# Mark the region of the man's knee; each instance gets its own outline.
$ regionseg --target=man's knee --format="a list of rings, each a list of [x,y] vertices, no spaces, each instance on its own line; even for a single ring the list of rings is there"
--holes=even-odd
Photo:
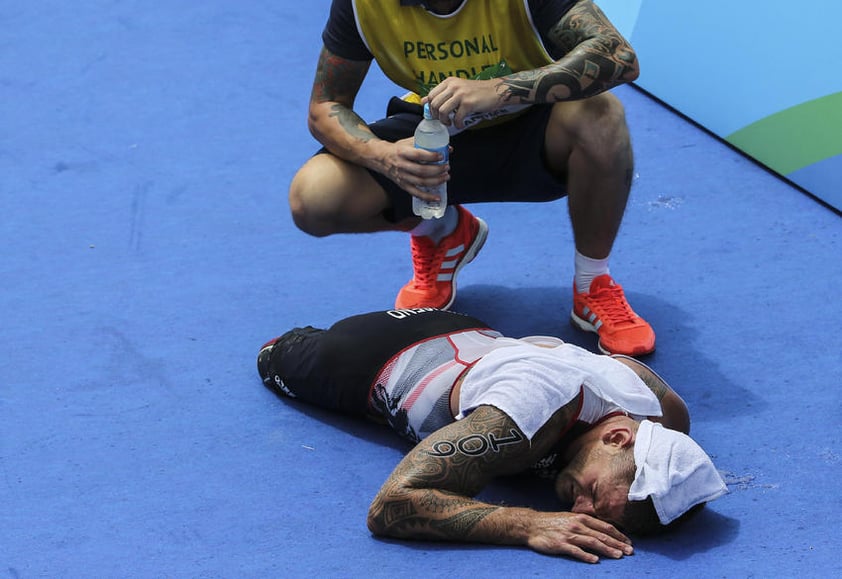
[[[311,158],[295,175],[290,185],[289,194],[289,204],[292,218],[295,224],[301,231],[316,237],[325,237],[342,231],[349,221],[354,221],[353,198],[349,198],[346,192],[353,189],[352,180],[349,176],[353,172],[345,164],[326,154],[320,154]]]
[[[626,123],[625,110],[621,101],[611,93],[603,93],[580,102],[581,108],[578,114],[578,124],[576,128],[580,135],[590,136],[590,139],[582,139],[586,142],[595,142],[602,146],[611,143],[621,142],[628,139],[628,131]]]
[[[316,199],[318,198],[317,185],[312,177],[313,170],[306,164],[295,175],[290,185],[288,196],[290,210],[293,221],[300,230],[311,235],[318,237],[329,235],[332,231],[325,225],[329,222],[325,213],[324,206],[320,209]]]
[[[368,231],[367,224],[382,213],[388,207],[388,198],[383,190],[365,168],[346,162],[327,154],[319,154],[309,160],[293,178],[289,191],[289,203],[293,220],[298,228],[313,236],[322,237],[337,233]]]
[[[625,120],[625,109],[620,99],[610,92],[605,92],[582,101],[588,108],[592,109],[596,116],[603,119],[608,122],[612,123]]]
[[[548,132],[548,151],[559,151],[561,158],[567,158],[572,152],[577,151],[594,163],[614,166],[618,158],[630,156],[631,146],[623,103],[611,93],[603,93],[590,98],[570,103],[558,103],[555,107],[552,119],[553,126]]]

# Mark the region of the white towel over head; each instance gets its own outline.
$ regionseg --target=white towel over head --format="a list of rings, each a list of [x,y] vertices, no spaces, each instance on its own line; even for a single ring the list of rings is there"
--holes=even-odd
[[[644,419],[640,424],[634,446],[634,455],[636,466],[635,478],[629,490],[628,500],[639,501],[651,497],[661,523],[665,525],[673,521],[697,504],[714,500],[727,492],[727,487],[709,457],[701,447],[688,436],[680,432],[665,428],[660,424]]]

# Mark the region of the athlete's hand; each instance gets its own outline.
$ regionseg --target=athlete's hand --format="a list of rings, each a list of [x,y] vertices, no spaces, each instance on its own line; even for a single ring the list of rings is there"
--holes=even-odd
[[[423,102],[429,102],[431,110],[445,125],[455,124],[459,129],[464,129],[464,119],[471,114],[496,111],[503,104],[496,88],[502,83],[499,79],[483,80],[471,80],[455,77],[448,77],[432,89],[425,98]]]
[[[434,187],[449,180],[449,164],[438,164],[442,159],[440,153],[419,149],[414,146],[414,139],[410,137],[390,144],[382,161],[385,168],[383,173],[399,186],[414,196],[429,201],[437,201],[438,197],[429,193],[424,189]]]
[[[599,555],[616,559],[633,554],[633,549],[630,539],[610,524],[585,514],[565,512],[550,513],[546,512],[537,512],[530,519],[531,527],[528,534],[527,545],[537,552],[550,555],[564,555],[590,563],[599,562]]]

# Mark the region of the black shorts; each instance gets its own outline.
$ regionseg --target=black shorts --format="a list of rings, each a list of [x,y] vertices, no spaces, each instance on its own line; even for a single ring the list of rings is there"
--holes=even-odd
[[[485,202],[543,202],[556,200],[567,194],[564,178],[551,174],[545,163],[545,131],[552,109],[552,105],[534,105],[512,120],[485,128],[465,130],[451,137],[452,153],[450,157],[451,178],[448,184],[448,204],[462,204]],[[412,136],[422,117],[421,106],[393,98],[390,102],[386,118],[369,125],[372,132],[380,138],[392,142]],[[388,221],[397,222],[413,215],[411,207],[413,197],[387,177],[375,171],[368,171],[386,192],[392,205],[384,214]],[[328,152],[323,148],[318,153]]]
[[[341,320],[327,330],[310,327],[292,329],[276,340],[264,367],[257,363],[264,383],[273,390],[321,407],[353,415],[365,415],[373,382],[384,365],[395,355],[411,345],[429,338],[467,329],[487,329],[487,324],[475,318],[454,312],[425,308],[409,310],[393,310],[363,314]]]

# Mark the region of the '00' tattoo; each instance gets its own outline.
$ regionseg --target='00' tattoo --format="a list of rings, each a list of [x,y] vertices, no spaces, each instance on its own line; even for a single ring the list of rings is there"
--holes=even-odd
[[[439,441],[432,445],[432,450],[426,452],[428,455],[439,457],[449,457],[459,452],[465,455],[472,456],[477,456],[482,455],[490,450],[496,452],[503,446],[507,445],[516,444],[524,440],[523,435],[515,429],[510,429],[510,435],[502,438],[498,438],[493,434],[472,434],[459,439],[455,443],[450,441]]]

